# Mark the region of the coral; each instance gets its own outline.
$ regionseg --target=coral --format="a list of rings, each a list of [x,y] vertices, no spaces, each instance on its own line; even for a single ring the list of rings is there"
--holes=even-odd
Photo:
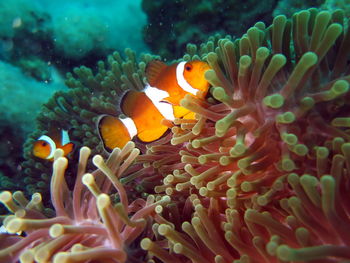
[[[88,59],[92,56],[99,58],[103,57],[115,50],[121,51],[128,47],[139,52],[144,52],[148,49],[142,40],[142,28],[146,22],[145,16],[141,10],[138,1],[128,2],[92,1],[87,2],[83,1],[77,1],[73,3],[70,1],[63,1],[63,3],[47,3],[48,9],[51,10],[52,20],[52,37],[54,41],[55,52],[60,54],[63,58],[71,60],[69,62],[76,61],[81,62],[81,59]],[[54,12],[59,8],[60,12]],[[129,19],[131,15],[133,19]]]
[[[29,76],[34,78],[39,81],[43,81],[49,82],[47,81],[52,81],[52,75],[50,68],[50,63],[48,63],[42,60],[37,57],[26,57],[28,58],[23,58],[19,59],[16,63],[17,66],[21,68],[24,73]]]
[[[104,49],[103,44],[107,42],[105,40],[109,31],[109,27],[105,20],[96,13],[95,10],[89,10],[81,13],[74,9],[70,9],[55,19],[54,24],[55,49],[65,57],[74,60],[78,60],[93,53],[103,53]]]
[[[5,246],[12,241],[12,236],[2,239],[2,250],[0,250],[0,262],[9,261],[14,262],[18,259],[22,262],[77,262],[92,260],[100,262],[126,262],[129,256],[135,262],[143,262],[142,255],[137,254],[137,247],[132,247],[135,240],[149,225],[148,221],[156,214],[155,209],[169,203],[169,197],[165,197],[155,200],[154,196],[148,196],[147,200],[139,199],[129,202],[124,188],[120,181],[124,173],[139,154],[139,150],[134,148],[134,143],[129,143],[121,150],[116,148],[105,162],[100,155],[93,156],[93,163],[99,168],[92,173],[86,173],[86,166],[91,150],[86,147],[81,148],[75,186],[73,191],[69,191],[64,177],[68,162],[62,155],[62,150],[56,150],[51,183],[51,198],[55,211],[55,217],[47,218],[45,213],[51,212],[43,208],[41,197],[39,193],[33,195],[31,201],[26,200],[22,192],[11,193],[6,191],[0,194],[0,200],[15,215],[10,215],[4,218],[4,225],[10,233],[16,233],[22,231],[26,231],[26,236],[16,243],[7,247]],[[118,192],[118,201],[115,205],[108,194]],[[133,252],[138,256],[133,259]]]
[[[43,51],[48,51],[50,47],[50,42],[49,38],[50,32],[50,16],[42,6],[35,1],[28,3],[27,1],[19,0],[10,0],[0,2],[0,15],[2,18],[0,24],[0,58],[9,61],[16,61],[20,57],[29,55],[42,57]]]
[[[31,78],[24,75],[20,70],[20,69],[4,62],[0,62],[0,69],[1,73],[0,78],[1,86],[0,88],[1,94],[6,94],[6,96],[1,96],[0,99],[1,122],[13,123],[16,127],[20,122],[21,126],[19,128],[23,129],[21,133],[30,133],[34,128],[34,123],[36,116],[40,110],[40,106],[49,98],[50,98],[55,91],[61,89],[61,90],[65,89],[65,86],[57,80],[51,83],[40,83]],[[28,98],[28,93],[35,93],[36,96]]]

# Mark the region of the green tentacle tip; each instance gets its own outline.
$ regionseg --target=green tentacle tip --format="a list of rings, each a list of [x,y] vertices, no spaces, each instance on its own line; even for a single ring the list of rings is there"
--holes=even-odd
[[[296,167],[294,161],[286,157],[282,160],[282,169],[285,171],[289,172],[295,169]]]
[[[245,213],[244,215],[244,219],[250,221],[252,221],[253,220],[255,215],[257,214],[257,211],[253,209],[248,208]]]
[[[306,52],[301,58],[298,64],[303,65],[301,66],[305,69],[307,69],[316,64],[318,60],[318,56],[313,52]]]
[[[254,36],[258,37],[259,31],[259,29],[255,27],[252,27],[248,29],[247,34],[249,38],[253,38],[252,37],[254,38]]]
[[[331,94],[335,96],[335,97],[346,93],[349,91],[349,83],[347,81],[343,80],[337,80],[333,85],[330,91],[331,91]]]
[[[326,11],[322,11],[318,13],[316,17],[316,19],[321,19],[328,23],[331,17],[331,16],[330,12]]]
[[[348,117],[340,117],[333,119],[331,123],[332,126],[339,127],[350,127],[350,118]]]
[[[281,23],[285,23],[287,19],[285,15],[280,15],[276,16],[273,20],[273,24],[279,23],[283,22]]]
[[[231,162],[229,157],[227,156],[223,156],[221,157],[220,157],[219,161],[220,165],[225,166],[229,165]]]
[[[314,106],[315,102],[313,98],[309,97],[305,97],[301,99],[300,103],[302,108],[306,109],[310,109]]]
[[[204,164],[208,162],[208,160],[207,156],[204,155],[200,155],[198,158],[198,162],[203,165]]]
[[[217,62],[217,58],[218,58],[216,53],[212,52],[210,52],[207,56],[207,61],[210,63],[215,63]]]
[[[214,97],[216,99],[222,102],[224,100],[227,98],[227,95],[225,91],[222,87],[216,87],[212,89],[212,94]]]
[[[319,158],[324,159],[328,157],[329,153],[329,152],[328,148],[324,147],[317,147],[316,152],[317,158]]]
[[[272,58],[272,62],[271,60],[272,65],[274,65],[279,68],[283,67],[286,63],[287,61],[286,57],[282,54],[275,54]]]
[[[298,138],[295,134],[289,133],[282,133],[281,137],[284,142],[289,145],[294,145],[298,142]]]
[[[274,95],[266,96],[263,100],[263,102],[265,106],[270,107],[276,109],[277,109],[283,106],[284,102],[284,97],[280,94],[272,94]]]
[[[241,190],[244,192],[249,192],[253,190],[253,186],[252,183],[246,181],[242,183],[241,186]]]
[[[230,123],[226,120],[225,119],[225,118],[222,119],[216,122],[215,126],[216,132],[216,136],[221,137],[225,134],[231,123]]]
[[[237,162],[237,166],[241,169],[243,169],[247,168],[250,164],[251,163],[249,159],[248,158],[244,158],[242,159]]]
[[[294,185],[298,184],[299,182],[299,178],[298,174],[294,173],[290,173],[287,178],[289,184],[293,186]]]
[[[236,157],[240,156],[246,152],[247,148],[243,143],[237,143],[236,145],[231,148],[230,153],[231,156]]]
[[[211,81],[215,80],[217,77],[215,71],[212,69],[210,69],[206,71],[204,75],[206,80]]]
[[[338,23],[334,23],[329,26],[327,31],[331,32],[334,38],[334,40],[340,35],[343,30],[343,26]]]
[[[344,143],[341,148],[342,152],[344,155],[345,156],[350,156],[350,143]]]
[[[244,68],[244,69],[250,66],[252,62],[252,61],[251,57],[247,55],[244,55],[240,58],[239,63],[240,68]]]
[[[276,116],[276,121],[279,123],[285,124],[289,124],[295,121],[296,117],[295,117],[294,113],[290,112],[287,112],[280,114]]]
[[[256,55],[257,59],[265,60],[269,55],[270,53],[269,49],[265,47],[259,47],[257,50]]]
[[[318,184],[318,180],[315,177],[308,174],[305,174],[300,177],[300,183],[304,186],[309,186],[314,187]]]
[[[296,154],[300,156],[304,156],[308,153],[308,149],[306,145],[302,144],[296,144],[292,149],[292,151]]]
[[[201,147],[201,143],[200,140],[196,139],[192,141],[192,147],[196,148],[200,148]]]
[[[325,175],[321,177],[320,181],[323,188],[331,189],[334,188],[335,184],[335,179],[330,175]]]
[[[282,245],[278,247],[276,252],[279,259],[285,261],[290,261],[295,259],[295,254],[294,254],[292,249],[286,245]]]

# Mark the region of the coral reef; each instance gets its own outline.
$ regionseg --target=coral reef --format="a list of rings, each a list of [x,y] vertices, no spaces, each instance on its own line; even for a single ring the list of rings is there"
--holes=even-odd
[[[41,52],[46,49],[49,32],[49,27],[50,17],[36,1],[29,3],[24,0],[10,0],[0,2],[0,15],[2,19],[0,23],[0,58],[8,60],[12,59],[17,56],[24,56],[28,54],[37,55]]]
[[[72,64],[85,62],[93,65],[100,59],[115,50],[121,51],[128,47],[141,52],[145,52],[147,47],[142,40],[142,27],[146,22],[146,18],[139,5],[138,1],[112,3],[108,1],[77,1],[73,3],[69,1],[48,1],[35,0],[29,3],[23,0],[9,0],[0,3],[0,14],[2,18],[0,25],[0,58],[15,62],[20,59],[33,56],[50,62],[58,67],[69,66],[68,71]],[[126,24],[123,20],[131,14],[133,15],[133,19]]]
[[[6,236],[6,244],[0,252],[4,258],[10,252],[24,262],[71,259],[89,262],[80,256],[90,253],[98,258],[98,251],[108,251],[122,263],[134,256],[129,247],[136,248],[137,259],[143,262],[185,263],[274,262],[347,262],[350,258],[350,205],[347,197],[350,186],[350,87],[350,34],[347,20],[342,9],[330,12],[312,8],[295,13],[290,20],[283,15],[275,17],[270,27],[259,21],[239,39],[215,38],[200,46],[188,45],[184,60],[199,59],[207,61],[211,68],[205,76],[212,86],[206,100],[187,95],[181,102],[182,106],[196,113],[196,119],[177,119],[172,123],[164,121],[171,129],[170,133],[159,141],[146,145],[138,145],[142,154],[130,143],[122,150],[116,148],[105,163],[99,154],[92,159],[99,170],[83,176],[87,166],[86,148],[82,148],[72,198],[63,177],[69,178],[70,170],[66,170],[67,159],[56,156],[51,184],[51,199],[56,212],[53,218],[33,220],[51,211],[43,210],[36,194],[30,202],[23,199],[23,194],[3,192],[0,199],[14,214],[4,218],[4,226],[12,233],[23,230],[28,232],[25,238]],[[132,53],[127,53],[133,62],[124,63],[116,53],[108,59],[111,70],[106,70],[105,64],[99,63],[99,72],[95,75],[87,68],[76,69],[78,80],[69,75],[70,92],[57,95],[47,105],[39,120],[44,130],[47,118],[52,116],[63,125],[75,125],[74,135],[82,137],[82,144],[90,144],[97,153],[102,151],[94,134],[93,121],[99,113],[117,113],[113,104],[125,88],[142,88],[145,62],[137,64]],[[31,168],[40,163],[30,158]],[[64,116],[69,116],[75,120],[68,123]],[[141,254],[137,244],[149,254]],[[87,223],[79,226],[73,224],[77,221]],[[140,189],[144,192],[144,199],[140,199]],[[82,187],[81,181],[87,186],[89,191]],[[90,236],[98,230],[101,235]],[[143,61],[149,61],[148,55]]]

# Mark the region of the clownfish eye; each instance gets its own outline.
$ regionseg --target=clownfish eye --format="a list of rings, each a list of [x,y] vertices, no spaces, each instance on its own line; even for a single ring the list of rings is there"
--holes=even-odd
[[[47,145],[47,141],[46,143],[45,141],[40,144],[44,147]]]
[[[187,63],[185,66],[185,70],[187,71],[191,71],[192,69],[192,65]]]

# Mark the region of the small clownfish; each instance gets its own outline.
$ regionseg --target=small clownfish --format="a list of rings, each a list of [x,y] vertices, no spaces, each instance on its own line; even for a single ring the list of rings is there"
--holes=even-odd
[[[65,156],[72,152],[73,148],[74,148],[74,144],[70,141],[68,133],[66,130],[64,130],[58,131],[60,130],[49,133],[51,134],[50,136],[46,135],[43,135],[36,140],[33,145],[33,155],[39,158],[43,159],[47,159],[53,161],[54,153],[56,149],[62,149],[64,152],[64,156]]]
[[[180,106],[180,101],[185,95],[190,93],[196,95],[197,91],[202,91],[205,95],[209,88],[209,84],[204,77],[204,73],[210,68],[207,63],[200,61],[182,62],[173,64],[168,66],[161,61],[155,60],[147,64],[146,72],[146,76],[149,83],[143,91],[129,91],[125,93],[120,102],[120,110],[126,116],[121,118],[108,115],[101,115],[97,123],[99,134],[106,148],[112,149],[116,147],[122,148],[127,142],[136,137],[141,141],[147,143],[157,140],[163,136],[168,130],[168,126],[161,123],[163,119],[173,120],[176,118],[189,117],[191,112]]]

